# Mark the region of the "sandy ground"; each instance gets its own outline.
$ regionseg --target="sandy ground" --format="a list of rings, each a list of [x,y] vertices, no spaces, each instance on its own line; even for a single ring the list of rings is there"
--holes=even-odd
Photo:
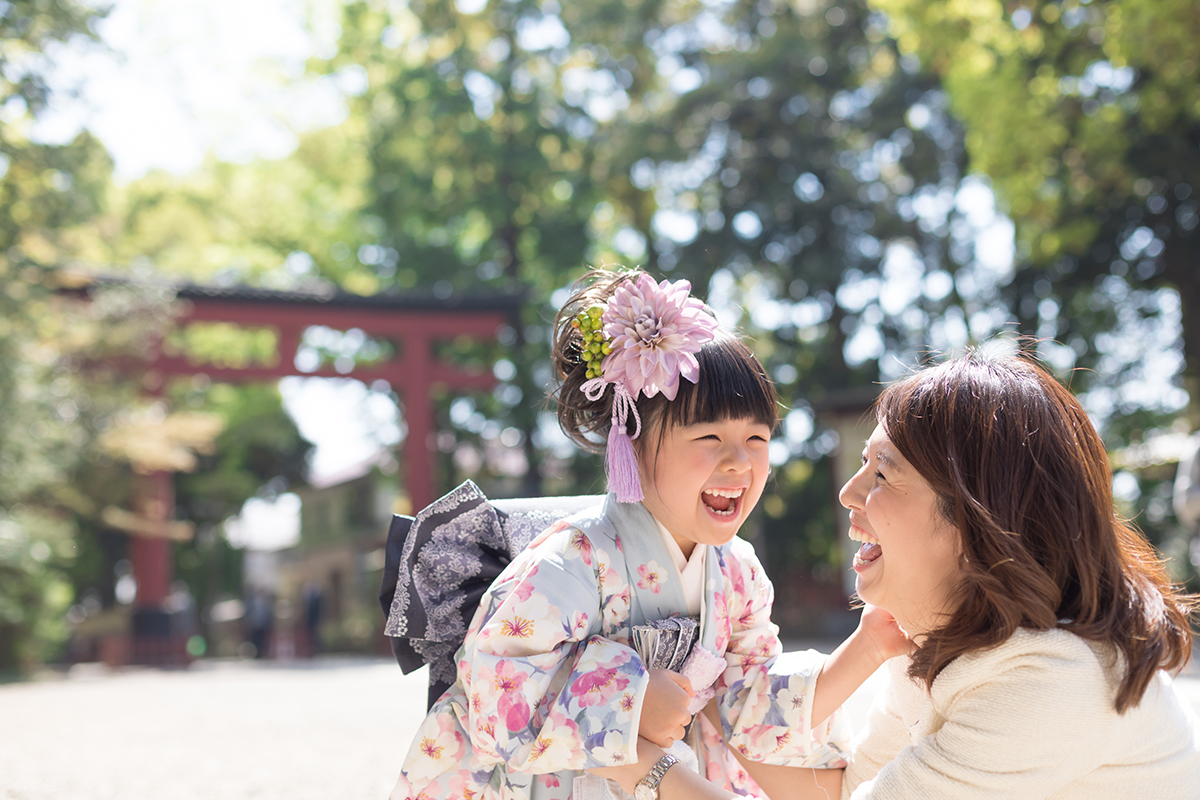
[[[113,672],[94,665],[80,665],[64,675],[48,675],[41,680],[0,686],[0,800],[349,800],[386,798],[425,707],[425,669],[406,676],[389,660],[327,658],[289,664],[239,661],[198,663],[184,672],[132,668]],[[849,704],[852,718],[861,721],[878,680],[873,678]],[[1178,681],[1182,691],[1200,713],[1200,677],[1190,675]]]

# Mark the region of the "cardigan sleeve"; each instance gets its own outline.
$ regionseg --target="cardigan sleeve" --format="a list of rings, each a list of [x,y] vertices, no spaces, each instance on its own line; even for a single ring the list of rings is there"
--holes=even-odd
[[[917,720],[907,745],[871,779],[859,784],[850,795],[853,800],[917,798],[956,800],[1034,800],[1050,796],[1099,765],[1113,744],[1111,732],[1117,718],[1113,705],[1113,689],[1098,658],[1082,640],[1055,637],[1044,646],[1005,656],[992,653],[965,657],[947,667],[935,682],[931,699],[922,712],[941,721]],[[863,758],[875,762],[885,760],[887,752],[872,753],[868,742],[864,742]]]

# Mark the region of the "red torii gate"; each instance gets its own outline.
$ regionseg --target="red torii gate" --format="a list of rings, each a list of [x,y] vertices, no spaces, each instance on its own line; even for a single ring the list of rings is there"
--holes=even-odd
[[[290,376],[358,379],[367,383],[383,379],[399,394],[408,431],[403,447],[407,489],[413,508],[422,508],[436,498],[434,483],[434,411],[430,392],[437,386],[465,392],[491,389],[497,383],[491,371],[468,371],[439,360],[434,351],[436,343],[463,337],[494,341],[500,326],[514,323],[524,294],[518,291],[493,289],[440,296],[422,288],[363,297],[335,290],[320,292],[280,291],[244,286],[227,287],[181,284],[172,287],[181,310],[176,323],[179,328],[198,322],[221,322],[253,328],[271,327],[277,332],[275,357],[263,363],[234,366],[197,363],[182,355],[157,354],[144,367],[160,377],[203,374],[217,381],[268,381]],[[144,515],[164,531],[156,536],[132,535],[130,558],[138,588],[136,607],[153,617],[166,600],[172,578],[171,541],[165,533],[171,524],[174,495],[170,473],[152,475],[139,503]],[[325,366],[306,372],[294,364],[304,331],[315,325],[342,331],[356,329],[374,338],[387,340],[394,345],[394,355],[385,361],[344,371]],[[155,637],[154,623],[139,635],[135,619],[134,660],[138,660],[138,638]],[[96,279],[87,288],[126,283],[120,279]]]
[[[433,408],[429,394],[435,385],[461,391],[481,391],[493,388],[496,382],[491,372],[471,372],[437,360],[433,350],[435,343],[461,337],[494,341],[499,327],[513,323],[523,297],[518,292],[495,290],[454,294],[441,298],[424,289],[365,296],[336,291],[321,293],[270,290],[244,286],[222,287],[186,284],[175,287],[177,301],[182,301],[183,311],[176,324],[183,326],[195,322],[224,322],[251,327],[272,327],[278,332],[275,363],[228,367],[194,363],[184,356],[158,355],[147,368],[164,376],[204,374],[217,381],[268,381],[290,376],[358,379],[366,383],[384,379],[401,396],[408,433],[404,446],[409,495],[414,508],[423,508],[436,497],[433,482]],[[396,351],[393,358],[372,366],[356,366],[344,372],[327,366],[304,372],[294,364],[304,330],[314,325],[342,331],[357,329],[365,334],[393,342]]]

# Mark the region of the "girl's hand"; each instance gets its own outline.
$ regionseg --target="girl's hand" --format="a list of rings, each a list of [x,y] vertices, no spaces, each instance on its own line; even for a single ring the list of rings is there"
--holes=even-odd
[[[915,649],[916,645],[891,614],[881,608],[865,605],[859,624],[859,632],[874,648],[878,664],[895,657],[909,654]]]
[[[691,716],[687,711],[690,699],[695,695],[688,678],[672,671],[663,669],[651,669],[649,673],[649,682],[643,702],[639,724],[639,736],[663,748],[667,748],[676,740],[683,738],[686,726],[691,722]]]
[[[916,646],[891,614],[883,609],[867,605],[864,609],[857,628],[826,660],[820,672],[813,692],[811,717],[814,728],[829,717],[838,708],[888,659],[911,652]]]

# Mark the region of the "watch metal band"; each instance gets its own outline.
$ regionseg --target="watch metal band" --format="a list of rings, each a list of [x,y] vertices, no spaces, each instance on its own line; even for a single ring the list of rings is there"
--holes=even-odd
[[[678,762],[678,758],[670,754],[664,754],[655,764],[644,778],[640,781],[638,785],[650,790],[654,798],[658,798],[658,788],[659,784],[669,768]]]

